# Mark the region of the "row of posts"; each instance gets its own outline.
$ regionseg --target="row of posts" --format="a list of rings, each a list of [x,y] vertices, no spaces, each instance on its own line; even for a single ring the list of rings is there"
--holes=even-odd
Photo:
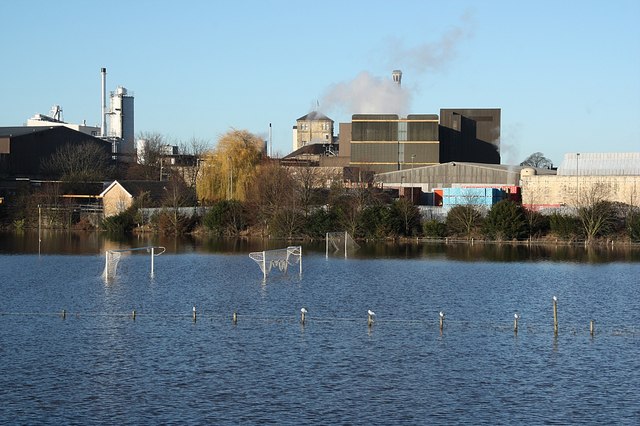
[[[557,296],[553,296],[553,314],[554,334],[557,335],[559,330],[558,321]],[[375,324],[375,312],[368,310],[367,324],[370,328]],[[445,313],[441,311],[439,313],[439,328],[442,333],[444,328],[445,318]],[[513,330],[516,335],[518,332],[518,322],[520,318],[519,314],[515,312],[514,317]],[[307,309],[303,307],[300,311],[301,313],[300,322],[304,326],[306,322],[306,314],[308,313]],[[595,320],[590,320],[590,333],[593,337],[595,333]],[[194,324],[197,320],[197,311],[195,306],[193,306],[192,313],[192,317]],[[236,311],[234,311],[232,317],[233,324],[237,324],[238,319],[238,315]],[[67,311],[63,309],[61,313],[62,319],[66,319]],[[137,313],[133,309],[131,317],[135,321]]]

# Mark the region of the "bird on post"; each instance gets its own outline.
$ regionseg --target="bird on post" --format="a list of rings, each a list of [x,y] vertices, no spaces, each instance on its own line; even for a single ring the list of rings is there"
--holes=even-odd
[[[373,325],[375,315],[377,314],[371,310],[369,310],[367,311],[368,315],[368,324],[369,326]]]

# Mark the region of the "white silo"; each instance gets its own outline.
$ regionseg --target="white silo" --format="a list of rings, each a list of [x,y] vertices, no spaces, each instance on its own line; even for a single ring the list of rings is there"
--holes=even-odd
[[[121,139],[118,150],[121,159],[125,161],[132,161],[135,156],[134,112],[134,99],[133,94],[129,94],[126,88],[118,86],[116,90],[110,94],[109,124],[108,126],[109,136]]]

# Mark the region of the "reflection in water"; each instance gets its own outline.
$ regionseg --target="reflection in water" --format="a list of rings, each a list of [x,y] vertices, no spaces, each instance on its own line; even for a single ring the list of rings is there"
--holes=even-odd
[[[352,258],[404,258],[408,259],[435,258],[464,261],[495,261],[499,262],[532,261],[573,262],[582,263],[640,262],[640,246],[592,246],[557,244],[552,244],[474,243],[418,242],[414,240],[410,242],[382,241],[360,243],[361,248],[351,255]],[[283,248],[294,243],[286,240],[255,239],[243,238],[231,239],[185,236],[178,237],[152,234],[141,234],[124,237],[116,237],[97,232],[73,232],[42,230],[42,242],[39,242],[37,230],[23,233],[7,232],[0,233],[0,253],[13,254],[39,253],[44,254],[99,254],[109,250],[150,246],[165,246],[168,253],[187,253],[191,252],[212,253],[245,253]],[[295,241],[295,244],[302,244],[306,253],[325,253],[325,241],[314,241],[306,242]]]
[[[141,240],[127,242],[130,246],[162,245],[181,254],[167,253],[159,258],[155,277],[150,279],[147,255],[127,257],[108,286],[99,277],[105,261],[98,255],[1,255],[0,282],[0,424],[132,423],[137,424],[191,423],[196,424],[459,424],[537,424],[549,418],[555,423],[635,424],[640,407],[632,389],[640,388],[638,347],[640,304],[637,281],[640,264],[614,262],[594,265],[529,261],[532,252],[516,246],[479,246],[432,244],[364,245],[357,260],[325,257],[322,243],[306,248],[304,276],[272,274],[265,282],[259,269],[246,254],[211,253],[226,246],[224,241]],[[551,296],[559,297],[559,334],[554,337]],[[262,242],[235,241],[228,244],[239,251],[261,249]],[[513,312],[522,313],[521,327],[517,335],[513,331]],[[598,338],[591,338],[587,324],[598,318]],[[480,258],[513,259],[522,256],[523,262],[476,261]],[[377,313],[375,324],[367,326],[367,309]],[[447,313],[443,331],[439,331],[439,311]],[[93,245],[96,254],[113,241],[104,241]],[[306,326],[300,323],[301,306],[308,310]],[[193,322],[192,307],[197,306],[197,322]],[[60,313],[63,308],[69,313],[63,322]],[[471,256],[473,261],[457,260]]]

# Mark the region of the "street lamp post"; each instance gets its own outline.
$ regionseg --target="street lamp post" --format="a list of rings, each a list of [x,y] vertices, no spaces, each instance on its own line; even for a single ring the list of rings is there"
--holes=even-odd
[[[580,153],[577,153],[576,156],[576,203],[578,206],[579,202],[579,163]]]
[[[411,156],[411,169],[410,173],[411,181],[411,203],[414,204],[414,195],[413,188],[414,184],[413,175],[413,169],[415,154],[414,154],[412,155]]]

